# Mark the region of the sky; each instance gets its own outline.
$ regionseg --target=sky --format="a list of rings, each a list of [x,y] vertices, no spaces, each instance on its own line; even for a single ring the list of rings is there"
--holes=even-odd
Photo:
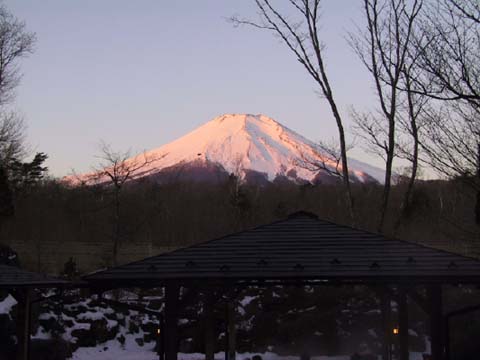
[[[35,53],[21,63],[22,80],[13,107],[23,115],[28,127],[28,140],[32,150],[46,152],[49,157],[47,164],[52,175],[60,177],[71,173],[88,171],[98,162],[99,144],[103,140],[116,150],[138,152],[155,148],[174,140],[213,118],[224,113],[240,113],[265,114],[314,141],[336,138],[336,127],[327,103],[320,97],[315,83],[284,45],[270,33],[246,27],[236,28],[225,19],[233,15],[255,18],[256,12],[253,0],[191,0],[187,1],[129,0],[86,0],[78,1],[56,0],[3,0],[4,5],[16,16],[26,22],[28,30],[35,32],[37,37]],[[349,114],[351,107],[370,108],[375,105],[371,79],[346,42],[347,31],[354,29],[352,23],[362,23],[360,1],[324,0],[321,35],[326,44],[325,57],[335,95],[348,129],[350,125]],[[355,158],[379,165],[380,161],[368,156],[360,145],[350,153]]]

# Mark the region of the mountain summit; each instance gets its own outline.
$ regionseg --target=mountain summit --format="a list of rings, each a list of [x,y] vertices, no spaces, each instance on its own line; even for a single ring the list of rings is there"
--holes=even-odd
[[[165,174],[190,174],[189,178],[193,180],[205,180],[220,172],[227,175],[232,173],[243,179],[262,179],[262,181],[272,181],[278,177],[300,182],[319,182],[332,181],[332,176],[325,171],[317,168],[316,164],[325,164],[333,169],[335,165],[315,144],[269,117],[264,115],[238,114],[227,114],[217,117],[182,137],[161,147],[145,152],[147,159],[154,159],[141,169],[141,173],[136,174],[137,178],[149,176],[163,180]],[[350,169],[353,181],[363,182],[382,181],[383,175],[381,170],[356,160],[350,159]]]

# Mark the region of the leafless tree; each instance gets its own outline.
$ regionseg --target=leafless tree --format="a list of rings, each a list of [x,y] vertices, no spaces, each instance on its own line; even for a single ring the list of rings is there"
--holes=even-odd
[[[422,149],[426,156],[423,161],[435,169],[439,173],[449,178],[458,178],[462,180],[476,192],[475,219],[476,224],[480,224],[480,120],[479,113],[473,109],[468,112],[458,104],[450,103],[439,107],[438,109],[431,109],[425,117],[425,125],[422,132],[423,141],[421,141]]]
[[[451,9],[455,9],[460,15],[476,23],[480,23],[480,2],[477,0],[447,0],[447,4]]]
[[[422,20],[422,36],[416,40],[414,46],[421,51],[418,58],[418,66],[422,71],[415,80],[416,90],[436,99],[450,101],[461,100],[477,108],[480,106],[480,70],[479,66],[480,56],[479,50],[480,36],[480,23],[474,12],[468,17],[474,7],[479,7],[477,0],[443,0],[431,3]]]
[[[404,69],[407,64],[408,50],[413,39],[416,23],[423,5],[423,0],[364,0],[363,6],[366,22],[366,30],[362,31],[359,27],[357,32],[350,34],[349,39],[352,47],[373,78],[379,102],[379,111],[366,114],[355,113],[354,119],[360,134],[370,142],[377,153],[385,159],[385,178],[378,230],[383,231],[390,195],[393,165],[397,138],[396,134],[402,95],[399,89]]]
[[[24,142],[25,126],[21,117],[14,112],[10,112],[5,109],[4,105],[13,99],[15,94],[15,90],[19,83],[21,76],[19,69],[19,60],[27,56],[32,53],[35,42],[35,35],[27,31],[25,23],[19,20],[15,17],[2,5],[0,5],[0,114],[0,159],[3,164],[6,161],[14,158],[18,160],[26,154]]]
[[[406,140],[399,139],[396,144],[398,157],[407,160],[411,165],[406,188],[400,207],[400,213],[394,225],[394,233],[397,232],[402,222],[408,213],[412,203],[413,191],[420,165],[420,152],[421,148],[420,135],[423,125],[423,120],[425,115],[425,111],[428,107],[428,97],[414,92],[412,86],[415,68],[415,56],[409,62],[408,60],[402,71],[402,86],[405,103],[401,110],[399,118],[400,131],[406,134]]]
[[[27,31],[24,23],[16,18],[2,5],[0,5],[0,209],[7,209],[8,211],[0,211],[2,214],[10,216],[14,214],[13,198],[12,191],[9,181],[8,167],[11,162],[21,160],[25,154],[25,144],[24,140],[25,128],[22,119],[14,113],[6,111],[4,105],[13,99],[15,94],[15,90],[21,78],[18,65],[20,59],[32,53],[35,40],[35,35]]]
[[[479,125],[475,118],[479,115],[474,113],[469,116],[465,114],[466,118],[461,119],[458,113],[452,110],[450,106],[445,106],[436,110],[432,109],[426,116],[426,124],[423,135],[426,138],[421,142],[429,158],[426,161],[435,169],[439,172],[449,177],[462,176],[471,177],[475,176],[478,169],[478,151],[480,131]]]
[[[21,75],[18,66],[18,61],[22,58],[32,53],[35,42],[35,34],[27,31],[25,23],[19,20],[15,17],[2,5],[0,7],[0,104],[4,104],[12,100],[14,95],[14,91],[20,81]]]
[[[477,191],[477,202],[475,214],[476,223],[480,225],[480,3],[476,0],[444,0],[431,3],[422,20],[421,37],[416,39],[414,46],[419,52],[417,58],[417,74],[411,83],[415,92],[436,100],[436,106],[427,113],[423,134],[422,149],[428,156],[423,160],[439,172],[449,177],[461,177]]]
[[[19,160],[24,158],[27,153],[25,138],[26,127],[22,118],[15,112],[7,112],[0,115],[0,164],[6,165],[14,159]]]
[[[13,99],[15,94],[15,90],[19,83],[21,76],[18,65],[19,60],[27,56],[32,53],[35,42],[35,35],[27,31],[25,23],[19,20],[15,17],[2,5],[0,5],[0,110],[0,160],[3,164],[6,161],[14,159],[19,160],[26,154],[25,143],[25,126],[21,117],[14,112],[5,110],[4,105]]]
[[[480,3],[476,0],[465,0],[461,1],[457,0],[448,0],[449,3],[454,7],[464,16],[477,23],[480,23]]]
[[[291,14],[285,14],[280,11],[280,6],[276,1],[274,6],[272,0],[254,0],[259,13],[259,20],[242,19],[235,16],[229,19],[235,25],[246,25],[259,29],[269,31],[278,36],[314,80],[319,87],[322,95],[328,102],[337,127],[341,158],[341,163],[340,167],[345,190],[348,210],[352,221],[354,221],[354,213],[347,158],[347,146],[345,138],[345,132],[342,118],[336,102],[334,93],[326,67],[324,56],[325,45],[320,36],[320,26],[321,0],[289,0],[285,3],[291,10]]]
[[[113,247],[112,250],[112,258],[114,266],[118,265],[118,254],[122,241],[122,222],[121,215],[122,207],[121,194],[126,184],[142,173],[149,164],[159,159],[159,157],[153,157],[144,152],[133,157],[130,151],[123,152],[115,151],[106,142],[101,142],[99,148],[99,155],[100,163],[95,168],[93,173],[83,177],[77,177],[77,182],[79,181],[87,185],[101,185],[105,190],[110,191],[113,197],[113,230],[111,235]]]

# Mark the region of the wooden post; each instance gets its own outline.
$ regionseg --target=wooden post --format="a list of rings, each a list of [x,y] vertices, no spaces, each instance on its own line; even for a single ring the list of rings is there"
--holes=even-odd
[[[445,317],[444,324],[444,333],[445,353],[445,357],[444,355],[445,360],[450,360],[450,330],[449,317]]]
[[[158,318],[158,328],[160,333],[157,332],[157,352],[159,356],[159,360],[165,360],[165,329],[164,318],[161,314]]]
[[[17,351],[16,356],[17,360],[29,360],[30,328],[31,330],[30,322],[31,318],[30,301],[30,291],[27,287],[27,289],[20,289],[16,292],[15,297],[18,303],[17,308],[16,334],[17,336]]]
[[[444,356],[444,344],[443,337],[444,333],[443,330],[444,323],[443,319],[442,300],[442,292],[441,285],[432,285],[427,290],[428,299],[430,307],[429,311],[430,323],[431,348],[432,352],[432,360],[443,360]]]
[[[228,344],[228,351],[229,353],[228,360],[235,360],[236,356],[236,337],[235,310],[235,306],[233,301],[229,301],[227,306],[228,316],[228,339],[229,337]]]
[[[399,290],[399,336],[400,360],[409,360],[409,347],[408,336],[409,338],[408,330],[409,326],[408,325],[408,311],[407,292],[404,287],[400,287]]]
[[[205,360],[214,360],[215,344],[215,330],[214,307],[215,301],[214,294],[212,289],[207,289],[205,299]]]
[[[392,333],[391,310],[391,300],[387,288],[383,288],[380,293],[381,299],[381,313],[382,321],[383,339],[382,360],[391,360],[391,346],[392,342],[391,339]]]
[[[225,360],[229,360],[229,351],[230,347],[229,342],[230,338],[229,331],[229,322],[230,324],[229,317],[230,315],[228,307],[228,303],[225,303],[225,337],[224,352],[224,356]]]
[[[165,360],[177,360],[178,346],[178,312],[179,290],[179,285],[170,282],[165,285],[165,355]]]
[[[335,308],[330,308],[326,315],[325,322],[327,331],[326,336],[326,351],[328,356],[335,356],[338,352],[337,326],[337,313]]]

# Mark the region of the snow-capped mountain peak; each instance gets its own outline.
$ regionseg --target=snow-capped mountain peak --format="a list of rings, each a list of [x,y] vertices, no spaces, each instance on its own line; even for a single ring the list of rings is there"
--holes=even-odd
[[[228,173],[232,173],[244,179],[248,172],[262,173],[267,180],[272,181],[278,176],[282,176],[305,181],[313,181],[318,178],[319,170],[312,165],[316,163],[323,163],[335,168],[335,163],[323,154],[316,144],[284,126],[268,116],[247,114],[225,114],[215,118],[182,137],[161,147],[146,152],[143,156],[152,160],[138,172],[137,177],[159,174],[166,169],[191,164],[213,164],[222,168]],[[350,170],[353,176],[354,180],[362,182],[374,180],[382,181],[382,171],[367,164],[354,160],[350,160]],[[139,160],[134,158],[128,161],[134,162]]]

